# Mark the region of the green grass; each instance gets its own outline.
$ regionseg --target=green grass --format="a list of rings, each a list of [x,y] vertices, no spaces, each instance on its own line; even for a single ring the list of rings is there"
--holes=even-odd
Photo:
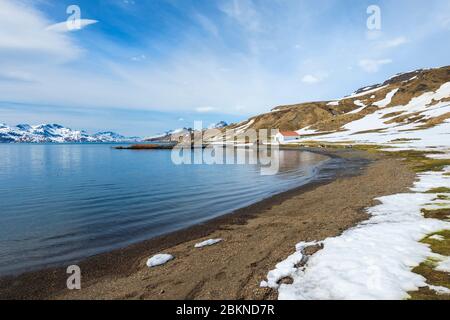
[[[430,194],[439,193],[450,193],[450,188],[444,187],[435,187],[437,188],[433,188],[425,192],[426,193],[432,193]]]
[[[401,151],[385,152],[386,155],[392,157],[401,158],[405,161],[410,164],[412,168],[415,172],[436,171],[442,171],[446,166],[450,166],[450,159],[434,159],[427,157],[427,155],[434,154],[442,154],[442,152],[436,151],[426,151],[404,150],[406,151]]]
[[[429,245],[431,249],[434,253],[437,253],[446,256],[450,256],[450,230],[444,230],[430,235],[423,239],[421,242]],[[441,236],[445,239],[443,241],[439,240],[431,239],[430,237],[434,235],[438,235]],[[450,280],[450,276],[448,280],[449,282]]]
[[[434,291],[428,288],[429,287],[423,287],[425,288],[421,288],[417,291],[413,292],[409,292],[410,298],[410,300],[444,300],[446,301],[450,300],[450,295],[444,295],[438,294]]]
[[[434,203],[429,203],[426,205],[430,205],[439,207],[444,208],[449,208],[450,210],[450,203],[440,202],[432,202]],[[437,198],[432,201],[435,201],[440,200]]]
[[[423,276],[427,279],[427,283],[431,285],[440,286],[446,287],[450,289],[450,283],[448,278],[449,278],[448,274],[445,272],[437,271],[434,269],[436,265],[435,261],[431,261],[427,260],[412,270],[415,273],[419,274]]]
[[[444,220],[448,219],[448,216],[450,216],[450,209],[433,209],[435,210],[422,209],[422,212],[425,218],[434,219]]]
[[[400,142],[404,142],[419,141],[422,139],[418,138],[411,139],[407,138],[397,138],[399,139],[395,139],[390,141],[391,143]]]
[[[435,270],[438,260],[429,258],[411,271],[421,275],[427,279],[427,283],[431,285],[446,287],[450,289],[450,277],[448,273]],[[447,256],[450,255],[450,230],[446,230],[432,234],[423,239],[421,242],[429,245],[432,251],[439,254]],[[436,292],[427,288],[420,288],[420,291],[409,292],[409,294],[413,300],[450,300],[450,295],[437,294]],[[441,241],[429,238],[434,235],[440,235],[445,239]]]

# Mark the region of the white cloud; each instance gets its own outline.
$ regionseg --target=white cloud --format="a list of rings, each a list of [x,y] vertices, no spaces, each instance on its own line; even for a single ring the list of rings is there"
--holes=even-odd
[[[0,0],[0,98],[5,101],[83,108],[124,108],[172,112],[177,115],[193,112],[216,112],[247,116],[266,111],[276,105],[289,104],[347,94],[355,81],[374,81],[365,72],[375,72],[392,60],[378,59],[384,51],[377,47],[387,35],[383,35],[368,45],[360,30],[351,29],[345,24],[322,24],[337,13],[332,5],[318,10],[317,5],[305,1],[275,1],[225,0],[215,3],[222,11],[218,14],[202,7],[189,7],[191,11],[175,12],[188,15],[189,24],[183,19],[176,20],[169,12],[167,22],[174,22],[172,31],[179,32],[172,38],[163,32],[157,37],[145,34],[132,34],[141,40],[138,46],[128,46],[101,30],[97,33],[84,32],[77,34],[45,30],[53,21],[30,5],[23,7],[19,5],[22,1]],[[402,66],[411,62],[418,64],[428,57],[420,47],[406,57],[395,55],[395,62],[405,59]],[[134,23],[146,23],[138,18],[125,28],[120,22],[116,27],[125,32],[136,29]],[[414,44],[419,44],[415,31],[400,33]],[[361,65],[349,73],[347,67],[359,61]],[[325,82],[326,75],[321,70],[337,76]],[[299,90],[302,81],[311,84]],[[142,58],[141,53],[148,54],[147,60]],[[130,6],[118,6],[122,11]],[[206,19],[196,16],[197,11]],[[393,64],[385,69],[395,69]],[[397,39],[392,45],[401,42]],[[360,60],[366,57],[376,58]],[[84,50],[90,54],[83,55]]]
[[[67,23],[67,21],[57,23],[50,25],[45,29],[49,31],[62,32],[68,32],[77,31],[82,29],[90,25],[98,23],[98,21],[97,20],[87,19],[80,19],[79,22],[80,23],[79,28],[70,28]]]
[[[147,56],[146,58],[146,55],[142,54],[141,55],[135,56],[132,57],[131,60],[137,62],[141,61],[146,60]]]
[[[311,74],[307,74],[303,76],[301,80],[303,83],[310,84],[316,84],[324,81],[329,76],[328,72],[318,71],[320,72],[315,72]]]
[[[404,37],[398,37],[384,42],[380,44],[380,47],[383,48],[394,48],[402,45],[408,43],[408,40]]]
[[[378,72],[381,66],[386,65],[392,63],[391,59],[363,59],[359,61],[359,66],[366,72],[370,73],[374,73]]]
[[[19,2],[14,2],[6,0],[0,2],[0,63],[8,58],[13,60],[20,58],[22,63],[30,60],[25,60],[24,56],[33,60],[41,60],[49,57],[54,61],[55,57],[58,61],[74,59],[80,55],[81,49],[72,42],[69,38],[62,34],[46,30],[46,27],[51,23],[38,11],[29,6],[25,6]]]
[[[262,30],[262,25],[260,21],[260,17],[258,12],[252,0],[231,0],[220,7],[220,10],[226,14],[230,18],[234,20],[246,29],[253,32],[258,32]]]
[[[308,84],[315,84],[321,81],[319,78],[310,74],[308,74],[303,77],[301,81]]]

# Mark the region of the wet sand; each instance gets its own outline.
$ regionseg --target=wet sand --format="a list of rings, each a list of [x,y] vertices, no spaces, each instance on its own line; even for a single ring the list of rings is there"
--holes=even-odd
[[[344,158],[344,163],[331,178],[306,185],[272,197],[232,213],[193,227],[87,259],[79,263],[82,274],[82,289],[71,291],[66,288],[67,275],[63,267],[27,273],[18,277],[0,279],[0,299],[273,299],[278,296],[273,290],[259,287],[259,283],[266,278],[267,272],[274,268],[275,264],[294,252],[295,244],[301,241],[320,240],[337,235],[368,217],[363,209],[374,204],[374,198],[403,191],[412,185],[416,175],[398,160],[379,158],[357,151],[322,151],[329,156]],[[145,264],[148,257],[161,252],[173,254],[175,259],[162,266],[149,269]],[[221,238],[225,241],[209,247],[194,248],[194,244],[210,238]]]

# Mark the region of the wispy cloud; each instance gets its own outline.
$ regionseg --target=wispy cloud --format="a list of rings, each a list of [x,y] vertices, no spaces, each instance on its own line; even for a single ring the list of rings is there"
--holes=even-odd
[[[383,65],[385,65],[389,64],[393,62],[391,59],[363,59],[359,61],[359,66],[366,72],[370,73],[374,73],[378,72]]]
[[[391,48],[395,48],[405,44],[409,42],[408,41],[406,37],[401,36],[401,37],[394,38],[380,43],[380,48],[384,48],[386,49]]]
[[[78,57],[82,50],[76,45],[65,35],[50,31],[45,29],[50,23],[40,12],[31,7],[18,3],[6,1],[0,1],[0,59],[7,63],[15,60],[20,57],[22,65],[25,61],[24,54],[33,60],[41,60],[49,57],[54,61],[68,60]]]
[[[311,85],[321,83],[325,81],[329,76],[329,73],[324,71],[313,71],[313,72],[305,74],[301,79],[301,82],[306,84]],[[308,65],[308,63],[305,64]]]
[[[80,30],[90,25],[98,23],[98,21],[97,20],[89,19],[79,19],[79,28],[72,28],[69,26],[67,21],[57,23],[50,25],[46,28],[47,31],[64,32],[71,32]]]
[[[47,1],[30,1],[0,0],[0,97],[5,101],[53,105],[83,109],[88,107],[172,113],[171,119],[179,125],[176,120],[182,116],[189,120],[192,113],[199,117],[211,117],[219,112],[242,117],[266,111],[275,105],[288,104],[317,99],[329,99],[347,94],[358,87],[379,82],[392,74],[418,67],[426,67],[447,63],[449,46],[446,41],[438,42],[436,36],[445,31],[436,16],[440,12],[448,12],[448,0],[434,0],[412,4],[405,0],[385,2],[382,9],[398,19],[390,19],[384,14],[382,31],[377,39],[369,40],[365,37],[367,12],[363,6],[351,6],[341,1],[325,1],[318,3],[300,0],[266,1],[255,0],[187,1],[135,1],[134,5],[120,0],[112,2],[108,10],[100,10],[98,2],[87,0],[77,1],[83,11],[90,14],[89,18],[101,21],[101,25],[89,26],[85,32],[73,33],[45,29],[64,17],[65,6],[49,6]],[[412,50],[398,50],[407,41]],[[404,28],[404,20],[409,18],[412,28]],[[405,11],[421,12],[417,17]],[[349,22],[360,21],[360,26]],[[433,12],[424,10],[432,6]]]
[[[229,1],[225,1],[221,6],[220,9],[230,18],[234,20],[246,29],[253,32],[258,32],[262,30],[262,25],[260,20],[260,16],[252,0],[233,0]]]
[[[302,78],[302,82],[308,84],[315,84],[320,82],[321,80],[321,79],[313,75],[309,74],[307,75],[306,75]]]

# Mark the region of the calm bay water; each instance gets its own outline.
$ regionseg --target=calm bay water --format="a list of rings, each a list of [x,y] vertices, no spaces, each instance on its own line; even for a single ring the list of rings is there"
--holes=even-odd
[[[13,274],[72,261],[121,247],[195,224],[248,205],[275,194],[306,183],[314,179],[320,165],[333,161],[323,156],[307,152],[291,151],[280,151],[280,169],[278,174],[271,176],[262,176],[258,165],[173,165],[169,150],[136,151],[112,149],[109,144],[64,144],[60,145],[0,144],[0,275]]]

